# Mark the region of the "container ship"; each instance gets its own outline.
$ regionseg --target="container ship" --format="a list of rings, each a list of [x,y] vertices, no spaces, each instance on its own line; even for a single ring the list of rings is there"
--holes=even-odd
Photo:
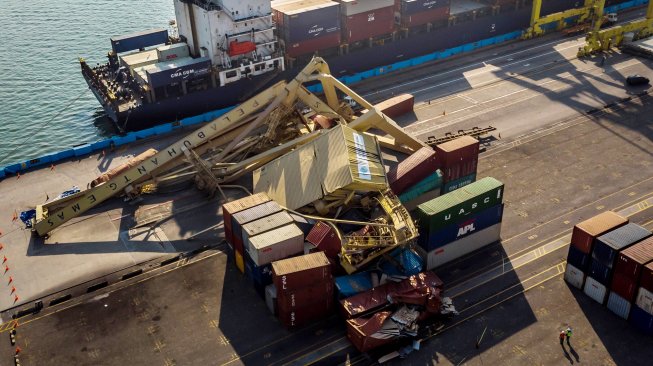
[[[503,34],[523,30],[529,26],[532,8],[531,0],[266,0],[173,0],[176,20],[171,22],[172,32],[162,28],[112,38],[107,63],[92,66],[80,58],[82,75],[109,117],[121,131],[134,131],[236,105],[278,80],[293,77],[315,54],[326,59],[334,76],[341,77],[366,72],[372,76],[401,69],[406,62],[431,53],[483,41]],[[581,0],[548,0],[543,2],[541,14],[545,15],[585,5]],[[608,5],[622,1],[607,1]]]

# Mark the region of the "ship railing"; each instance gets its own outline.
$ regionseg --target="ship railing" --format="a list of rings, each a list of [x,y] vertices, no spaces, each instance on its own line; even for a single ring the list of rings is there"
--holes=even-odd
[[[223,10],[221,6],[215,4],[209,0],[180,0],[181,2],[190,4],[194,4],[198,6],[207,11],[218,11]]]

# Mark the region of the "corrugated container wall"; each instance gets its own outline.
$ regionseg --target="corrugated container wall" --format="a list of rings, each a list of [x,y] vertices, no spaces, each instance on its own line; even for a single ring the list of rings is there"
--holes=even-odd
[[[387,116],[391,118],[396,118],[403,115],[413,111],[414,109],[414,97],[412,94],[404,93],[383,101],[375,105],[374,107]]]
[[[234,249],[240,253],[244,253],[244,244],[242,240],[242,226],[256,220],[281,211],[283,210],[279,204],[274,201],[269,201],[234,214],[232,217],[232,236]]]
[[[210,74],[212,65],[210,58],[201,58],[195,59],[183,58],[178,61],[155,64],[156,68],[148,68],[146,71],[148,82],[151,87],[157,87],[169,85],[173,83],[196,78]]]
[[[456,179],[447,183],[443,184],[441,191],[441,194],[445,194],[453,191],[475,182],[476,178],[476,173],[474,173],[469,175]]]
[[[608,267],[602,263],[596,260],[591,261],[590,269],[588,275],[598,282],[607,286],[609,286],[612,278],[612,270]]]
[[[248,253],[257,266],[261,266],[271,262],[286,258],[303,252],[304,248],[304,236],[300,229],[295,224],[290,224],[250,238],[251,249]]]
[[[564,278],[566,282],[575,287],[582,290],[584,285],[585,277],[585,273],[571,264],[567,262]]]
[[[607,304],[607,308],[620,317],[627,320],[630,313],[631,307],[631,303],[617,294],[613,292],[611,292],[608,298]]]
[[[297,289],[315,284],[331,278],[330,262],[324,253],[319,252],[310,254],[273,262],[272,264],[273,274],[273,281],[278,291],[292,290]]]
[[[439,23],[447,21],[449,17],[450,13],[450,9],[447,5],[446,7],[441,7],[435,8],[425,11],[408,15],[402,15],[400,19],[400,23],[401,27],[406,28],[415,27],[426,24],[431,23]]]
[[[158,60],[162,62],[169,61],[184,57],[190,57],[189,46],[185,43],[178,43],[176,44],[169,45],[158,47],[156,48]]]
[[[431,11],[438,8],[449,8],[451,0],[398,0],[400,3],[400,11],[402,15],[410,15],[425,12]]]
[[[270,199],[266,193],[256,193],[256,194],[223,204],[222,206],[223,218],[223,223],[226,239],[229,243],[233,243],[232,230],[232,216],[236,213],[266,202],[270,201]]]
[[[591,261],[591,255],[584,253],[574,246],[570,246],[567,258],[567,262],[572,265],[584,272],[588,271]]]
[[[442,183],[442,174],[440,170],[436,170],[436,171],[414,185],[408,188],[402,193],[398,195],[401,202],[404,203],[414,200],[418,198],[425,193],[430,191],[437,190],[439,193]]]
[[[594,300],[603,305],[605,302],[607,291],[606,287],[591,277],[587,277],[584,288],[584,293]]]
[[[394,7],[391,6],[353,15],[343,15],[342,22],[342,27],[343,41],[350,43],[366,40],[382,35],[393,33],[395,25],[394,12]]]
[[[306,241],[314,245],[320,251],[325,253],[328,258],[337,258],[337,257],[341,250],[341,238],[332,226],[323,222],[318,222],[311,230],[307,236]]]
[[[429,147],[423,147],[398,164],[387,173],[388,182],[393,192],[398,195],[404,192],[410,187],[416,184],[436,171],[438,167],[438,158],[435,151]]]
[[[282,211],[253,221],[242,226],[242,241],[246,250],[249,250],[249,238],[266,232],[276,228],[281,227],[294,222],[291,216],[286,211]]]
[[[637,328],[644,333],[648,335],[653,335],[653,315],[650,314],[636,306],[635,305],[631,311],[629,322]]]
[[[431,270],[439,266],[461,257],[467,254],[500,240],[501,226],[501,222],[493,226],[477,232],[466,237],[432,251],[427,254],[427,269]]]
[[[619,252],[652,235],[650,231],[634,223],[631,223],[614,230],[597,238],[592,253],[593,259],[599,261],[608,267],[612,269]]]
[[[619,273],[636,281],[639,279],[641,272],[645,265],[652,261],[653,261],[653,237],[650,237],[620,252],[617,260],[615,264],[615,273]]]
[[[445,184],[451,181],[477,173],[477,169],[480,144],[478,140],[470,136],[465,136],[436,146],[435,149],[438,155],[443,173],[443,181]]]
[[[606,211],[582,222],[574,226],[572,233],[571,244],[572,245],[580,250],[584,253],[592,254],[593,242],[595,238],[621,226],[626,225],[629,221],[625,218],[611,211]]]
[[[327,0],[304,0],[293,2],[274,2],[272,5],[273,11],[277,13],[275,17],[282,39],[288,44],[297,43],[316,39],[334,34],[340,34],[340,5],[335,2]]]
[[[638,288],[636,280],[634,280],[625,276],[621,273],[615,272],[613,275],[610,286],[611,291],[618,294],[618,295],[631,302],[633,301],[636,295]]]
[[[648,290],[653,292],[653,263],[648,263],[644,268],[641,275],[640,280],[640,286],[645,288]]]
[[[636,305],[647,312],[653,315],[653,292],[646,289],[642,287],[640,287],[636,300]]]
[[[111,37],[110,42],[111,40],[112,49],[114,53],[120,53],[165,43],[168,41],[168,31],[165,29],[154,29],[152,30],[145,31],[119,36]]]
[[[291,57],[298,57],[303,55],[315,53],[315,52],[338,46],[341,41],[341,32],[336,33],[332,33],[322,37],[307,40],[299,42],[285,42],[285,50],[287,55]]]
[[[353,15],[370,12],[381,8],[392,7],[394,12],[395,0],[337,0],[341,5],[341,13],[346,16]]]

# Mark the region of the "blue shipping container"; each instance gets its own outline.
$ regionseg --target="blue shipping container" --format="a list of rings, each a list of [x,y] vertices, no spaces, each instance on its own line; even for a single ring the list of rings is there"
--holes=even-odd
[[[445,183],[442,187],[441,194],[445,194],[455,190],[463,187],[476,181],[476,173],[470,175],[462,177],[458,179]]]
[[[592,260],[590,268],[588,275],[593,278],[598,282],[609,288],[611,280],[612,274],[612,270],[599,261]]]
[[[593,259],[599,261],[611,269],[620,251],[652,235],[650,231],[634,223],[630,223],[607,233],[597,238],[592,253]]]
[[[587,272],[591,262],[591,255],[582,252],[573,246],[570,245],[570,248],[568,253],[567,262],[577,268],[583,272]]]
[[[138,32],[120,36],[111,37],[111,42],[113,53],[120,53],[130,51],[166,43],[168,40],[168,30],[161,28],[160,29],[156,29]]]
[[[271,263],[261,266],[256,266],[256,265],[247,252],[246,251],[244,255],[245,259],[245,274],[254,284],[258,284],[259,286],[264,287],[272,283],[272,267]]]
[[[630,323],[644,333],[649,335],[653,335],[653,316],[637,306],[633,306],[630,315]]]
[[[442,173],[438,168],[438,170],[408,189],[406,191],[399,195],[399,198],[402,203],[405,203],[417,198],[427,192],[437,189],[439,189],[442,183]]]
[[[502,217],[504,205],[500,204],[480,212],[474,216],[447,226],[435,232],[426,232],[420,231],[420,236],[418,239],[418,244],[428,252],[463,238],[469,235],[494,225],[502,221]]]
[[[199,59],[183,60],[178,62],[174,62],[162,64],[158,64],[157,68],[148,69],[147,71],[148,83],[154,88],[168,85],[185,80],[189,80],[209,74],[211,70],[211,60],[208,58],[197,58]]]
[[[305,11],[291,10],[288,15],[284,13],[285,10],[283,5],[278,5],[282,19],[281,23],[278,27],[282,34],[285,41],[289,43],[295,43],[318,38],[340,32],[340,6],[337,2],[332,5]]]
[[[342,298],[346,298],[368,290],[372,289],[372,283],[369,272],[361,272],[361,273],[350,275],[338,277],[335,278],[335,285],[338,292],[338,297],[342,299]]]

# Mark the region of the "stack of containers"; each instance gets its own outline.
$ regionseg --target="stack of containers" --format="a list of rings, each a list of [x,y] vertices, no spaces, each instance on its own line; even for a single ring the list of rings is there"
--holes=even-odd
[[[326,316],[333,310],[334,300],[334,284],[329,261],[324,253],[319,252],[273,262],[272,265],[274,286],[276,290],[278,318],[288,328],[298,327]]]
[[[394,4],[395,0],[339,0],[340,4],[342,18],[341,22],[342,26],[343,42],[352,43],[373,38],[382,35],[393,33],[395,24],[394,17]]]
[[[266,286],[272,283],[271,268],[271,263],[261,265],[257,265],[249,253],[253,251],[250,239],[273,230],[294,223],[293,219],[285,210],[266,217],[253,221],[242,226],[242,241],[244,244],[245,251],[244,255],[245,259],[245,273],[252,283],[257,292],[264,297],[264,290]]]
[[[410,28],[430,23],[447,21],[450,13],[450,4],[451,0],[396,0],[396,8],[400,15],[400,25],[404,28]]]
[[[405,208],[409,211],[414,210],[418,205],[438,197],[440,194],[442,183],[442,172],[438,169],[421,181],[409,188],[398,196]]]
[[[236,260],[236,264],[239,270],[244,274],[244,260],[245,250],[242,233],[242,226],[249,223],[268,216],[282,211],[283,210],[279,204],[274,201],[269,201],[236,213],[232,215],[232,221],[231,219],[233,244]]]
[[[653,261],[653,237],[650,237],[620,252],[614,266],[614,272],[610,289],[611,291],[608,298],[607,307],[616,314],[624,319],[628,319],[633,303],[638,293],[640,276],[645,265]]]
[[[589,297],[602,304],[606,303],[607,289],[610,288],[615,262],[621,251],[652,235],[650,231],[634,223],[630,223],[604,234],[596,239],[592,253],[592,259],[589,274],[585,282],[584,291]]]
[[[464,136],[454,140],[438,145],[435,148],[439,158],[440,164],[443,174],[442,195],[460,188],[475,181],[478,163],[479,147],[479,141],[470,136]]]
[[[502,201],[504,184],[493,178],[487,177],[465,187],[444,195],[418,206],[413,214],[419,226],[420,235],[418,239],[419,246],[426,252],[427,269],[432,269],[496,241],[500,240],[500,234],[503,209]]]
[[[640,276],[640,286],[639,288],[635,306],[633,306],[630,316],[630,322],[635,326],[647,334],[653,335],[653,261],[644,267]]]
[[[234,249],[234,239],[232,226],[232,218],[234,214],[264,203],[271,201],[271,200],[266,193],[258,193],[256,194],[223,204],[222,208],[223,214],[223,224],[225,236],[225,239],[232,250]],[[242,255],[241,257],[241,263],[242,261]],[[237,257],[236,260],[238,262]]]
[[[396,195],[400,195],[408,190],[415,185],[425,184],[421,181],[428,179],[430,175],[433,181],[433,175],[438,170],[438,157],[433,149],[427,147],[423,147],[388,171],[387,178],[391,189]]]
[[[611,211],[606,211],[582,222],[574,226],[572,233],[570,249],[568,254],[566,270],[564,278],[571,285],[579,289],[583,289],[585,279],[590,266],[592,252],[596,238],[624,225],[628,224],[629,220]]]
[[[297,1],[278,0],[272,1],[273,17],[278,29],[280,39],[285,46],[286,54],[291,57],[296,57],[317,51],[339,46],[341,41],[340,18],[340,3],[328,0],[301,0]]]

